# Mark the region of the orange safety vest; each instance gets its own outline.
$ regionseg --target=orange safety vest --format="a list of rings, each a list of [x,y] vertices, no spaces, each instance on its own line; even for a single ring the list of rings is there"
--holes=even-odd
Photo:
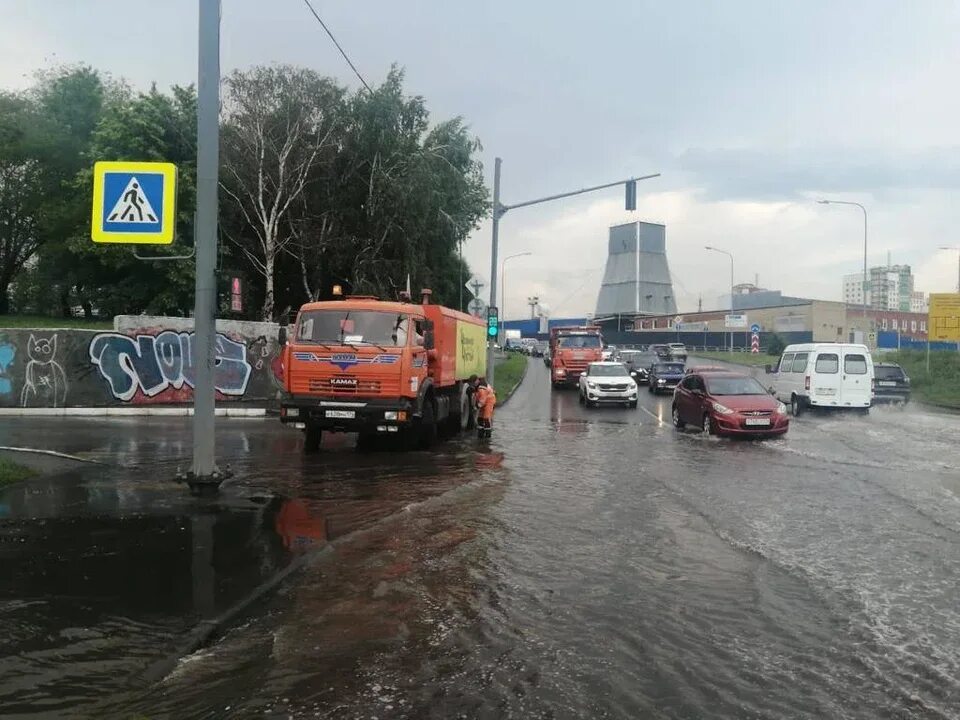
[[[480,408],[483,406],[486,395],[491,392],[491,388],[488,386],[478,386],[474,393],[474,402],[477,407]]]
[[[491,420],[492,419],[497,398],[491,387],[482,397],[480,411],[480,417],[487,420]]]

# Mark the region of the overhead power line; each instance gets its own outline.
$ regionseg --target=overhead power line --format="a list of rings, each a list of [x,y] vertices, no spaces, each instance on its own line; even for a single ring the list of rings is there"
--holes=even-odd
[[[309,0],[303,0],[310,11],[325,31],[339,51],[349,66],[366,89],[372,93],[372,90],[335,37],[316,11]]]

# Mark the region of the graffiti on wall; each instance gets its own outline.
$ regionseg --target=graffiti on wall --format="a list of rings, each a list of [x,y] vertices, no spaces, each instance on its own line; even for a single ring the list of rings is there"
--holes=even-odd
[[[0,396],[10,396],[13,392],[13,384],[11,374],[11,369],[16,353],[16,347],[5,338],[0,343]]]
[[[63,407],[66,401],[67,387],[66,374],[56,358],[58,334],[39,338],[31,334],[28,340],[25,376],[20,398],[21,407]]]
[[[186,400],[195,383],[192,348],[194,333],[164,331],[155,335],[141,334],[134,337],[117,333],[100,333],[92,339],[89,346],[89,357],[107,383],[114,398],[123,402],[135,401],[139,398],[155,402],[178,402]],[[215,388],[223,396],[241,397],[246,392],[252,371],[245,344],[218,333],[215,342]]]

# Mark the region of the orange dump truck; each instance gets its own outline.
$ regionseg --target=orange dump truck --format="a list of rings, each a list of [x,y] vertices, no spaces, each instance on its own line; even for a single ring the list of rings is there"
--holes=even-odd
[[[422,448],[431,445],[442,426],[455,432],[473,425],[474,413],[467,390],[467,378],[486,374],[486,326],[484,320],[429,302],[430,291],[424,290],[422,304],[383,301],[370,297],[349,297],[342,300],[310,303],[301,307],[290,338],[281,330],[284,393],[281,402],[281,422],[303,424],[308,451],[318,449],[323,432],[356,432],[363,436],[400,433]]]
[[[577,386],[581,375],[590,363],[601,361],[603,348],[600,328],[595,326],[581,326],[579,327],[557,327],[551,329],[550,344],[552,382],[554,388]]]

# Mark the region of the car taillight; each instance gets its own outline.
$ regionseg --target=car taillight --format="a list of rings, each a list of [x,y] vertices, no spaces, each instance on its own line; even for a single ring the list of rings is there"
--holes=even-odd
[[[805,378],[805,382],[804,384],[805,390],[809,391],[811,386],[811,384],[810,380],[811,380],[810,376],[806,376]]]

